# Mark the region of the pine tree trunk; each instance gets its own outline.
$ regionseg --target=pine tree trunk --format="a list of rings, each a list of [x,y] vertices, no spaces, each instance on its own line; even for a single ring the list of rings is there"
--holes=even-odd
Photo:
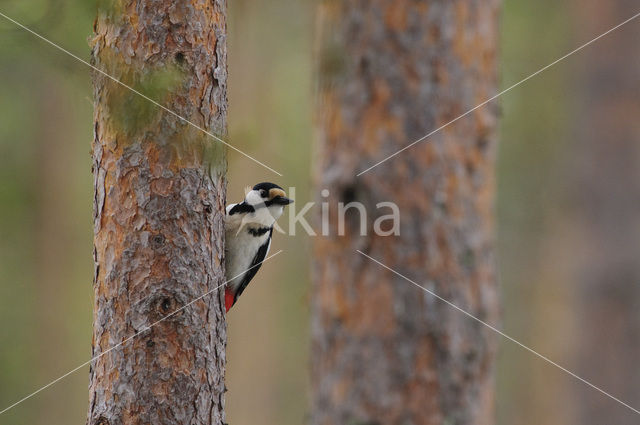
[[[577,57],[574,76],[580,95],[575,108],[575,129],[566,165],[570,205],[565,225],[573,248],[567,256],[573,275],[573,288],[579,289],[576,294],[575,341],[572,345],[577,372],[608,392],[635,407],[640,407],[640,372],[637,362],[640,357],[640,230],[640,127],[637,120],[640,114],[639,89],[640,62],[636,57],[640,25],[636,20],[604,38]],[[587,40],[638,13],[638,2],[631,0],[616,0],[606,1],[589,0],[572,2],[578,40]],[[638,424],[637,414],[583,385],[573,392],[577,415],[575,424]]]
[[[389,0],[352,2],[341,0],[326,0],[320,5],[319,75],[317,192],[327,188],[330,214],[331,235],[316,238],[312,314],[312,425],[355,424],[490,424],[494,422],[493,374],[496,339],[490,330],[355,252],[359,249],[485,321],[496,324],[499,314],[494,255],[493,214],[494,192],[494,162],[496,139],[496,105],[486,106],[421,143],[357,178],[357,173],[492,96],[497,90],[497,61],[498,1],[461,0],[456,2]],[[371,222],[390,211],[375,206],[382,201],[395,201],[401,210],[400,236],[373,235]],[[347,215],[346,236],[336,235],[337,202],[363,202],[368,212],[368,236],[361,237],[357,211]]]
[[[91,365],[88,425],[153,424],[222,424],[224,420],[224,377],[226,333],[223,291],[216,291],[156,325],[112,351],[107,350],[224,282],[223,250],[226,159],[222,145],[200,131],[96,71],[94,75],[95,138],[93,146],[95,290],[93,356],[104,354]],[[226,130],[226,4],[224,0],[115,0],[101,2],[92,43],[92,60],[94,65],[204,129],[222,136]]]

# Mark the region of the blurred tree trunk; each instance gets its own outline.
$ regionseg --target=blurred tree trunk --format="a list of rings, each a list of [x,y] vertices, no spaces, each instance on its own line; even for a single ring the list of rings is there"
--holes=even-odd
[[[496,105],[485,107],[357,178],[357,173],[485,100],[497,91],[497,38],[499,1],[359,1],[324,0],[319,9],[320,30],[318,52],[319,103],[317,107],[318,143],[317,190],[329,189],[329,195],[318,200],[330,203],[330,235],[316,238],[312,316],[312,424],[317,425],[342,424],[489,424],[494,422],[494,372],[495,336],[486,328],[355,252],[358,248],[485,321],[495,324],[499,317],[494,254],[493,215],[494,192],[494,159],[496,147]],[[373,235],[371,223],[391,210],[375,207],[382,201],[396,201],[401,211],[400,236]],[[337,202],[362,202],[368,211],[368,236],[361,237],[357,210],[349,209],[345,236],[336,234]]]
[[[592,382],[635,407],[640,406],[640,370],[637,365],[640,354],[640,209],[640,102],[640,62],[636,57],[640,26],[634,22],[604,38],[577,58],[576,79],[580,95],[576,108],[574,144],[571,148],[567,168],[572,209],[566,224],[572,231],[574,250],[572,254],[573,274],[579,293],[577,304],[575,356],[579,371]],[[573,1],[579,40],[585,40],[638,13],[638,2],[631,0],[595,1]],[[578,399],[575,403],[578,413],[575,424],[638,424],[637,414],[589,389],[575,393]]]
[[[159,108],[101,74],[94,73],[95,137],[93,146],[95,291],[93,356],[107,353],[92,364],[88,425],[150,424],[222,424],[224,420],[223,401],[226,333],[223,291],[217,291],[147,330],[145,328],[224,282],[223,251],[226,158],[222,146],[175,116]],[[226,128],[226,13],[224,0],[188,0],[180,3],[166,0],[103,1],[95,26],[92,60],[96,66],[201,127],[222,136]],[[105,351],[139,331],[145,332],[111,352]]]

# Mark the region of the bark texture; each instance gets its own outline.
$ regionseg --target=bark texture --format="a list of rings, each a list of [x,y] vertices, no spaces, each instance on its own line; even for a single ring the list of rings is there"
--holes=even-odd
[[[93,145],[95,290],[93,356],[105,354],[91,365],[88,425],[153,424],[224,424],[224,377],[226,333],[223,292],[218,290],[111,351],[107,350],[224,282],[223,250],[226,158],[220,144],[175,116],[155,106],[100,73],[94,73],[95,136]],[[166,0],[106,0],[101,3],[91,46],[94,65],[205,129],[223,136],[226,129],[226,5],[224,0],[188,0],[177,2]]]
[[[493,424],[493,380],[495,337],[488,329],[355,252],[358,248],[483,320],[496,324],[499,315],[494,258],[493,216],[496,137],[496,106],[490,104],[360,177],[355,174],[470,109],[495,93],[497,85],[497,37],[499,0],[416,1],[404,0],[352,1],[326,0],[320,5],[318,58],[319,102],[317,109],[317,190],[329,189],[331,235],[315,239],[312,320],[312,424],[361,424]],[[377,216],[390,211],[376,208],[377,202],[396,201],[401,211],[400,236],[375,236],[371,224]],[[347,215],[346,236],[336,235],[336,203],[363,202],[369,214],[367,237],[360,237],[358,213]]]
[[[613,395],[637,408],[640,404],[640,370],[636,364],[640,354],[640,268],[638,257],[640,251],[640,125],[637,119],[640,114],[640,88],[638,81],[640,62],[635,57],[640,28],[637,20],[607,36],[578,57],[575,76],[580,95],[576,106],[574,142],[569,151],[567,166],[571,205],[565,226],[571,230],[569,236],[574,249],[569,258],[577,291],[575,363],[580,374]],[[578,30],[576,39],[587,40],[637,13],[639,4],[633,0],[615,0],[604,2],[594,0],[576,1],[572,2]],[[574,392],[577,415],[575,424],[638,424],[637,414],[579,384],[579,390]]]

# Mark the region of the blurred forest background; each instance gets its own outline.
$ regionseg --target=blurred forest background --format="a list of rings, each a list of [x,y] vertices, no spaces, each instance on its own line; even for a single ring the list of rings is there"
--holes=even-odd
[[[500,276],[505,332],[633,405],[640,406],[638,367],[624,368],[640,355],[640,272],[635,264],[639,246],[640,128],[638,122],[640,61],[633,43],[640,34],[640,22],[634,22],[503,96],[499,162],[497,210]],[[89,151],[92,138],[92,92],[88,68],[0,17],[0,409],[89,359],[92,316],[92,182]],[[296,206],[310,200],[310,170],[313,159],[312,140],[314,1],[234,0],[229,2],[229,142],[283,172],[282,187],[295,187]],[[310,242],[302,230],[294,237],[277,234],[273,246],[286,252],[264,267],[259,277],[228,317],[227,419],[233,425],[260,424],[297,425],[306,421],[308,408],[308,302]],[[599,1],[506,0],[503,5],[501,55],[503,88],[514,83],[637,12],[631,0]],[[504,425],[636,423],[634,414],[515,345],[501,339],[498,360],[497,423]],[[96,11],[95,2],[83,0],[0,0],[0,11],[34,29],[84,59],[89,57],[88,41]],[[88,366],[5,414],[0,421],[4,424],[83,424],[87,415]],[[241,156],[229,153],[229,202],[241,199],[243,186],[274,177]],[[611,412],[604,423],[596,412]]]

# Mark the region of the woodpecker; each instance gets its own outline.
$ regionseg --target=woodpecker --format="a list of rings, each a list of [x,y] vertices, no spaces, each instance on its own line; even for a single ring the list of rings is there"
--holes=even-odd
[[[288,198],[284,190],[276,184],[263,182],[245,190],[245,197],[242,202],[226,206],[225,234],[226,238],[225,258],[226,270],[225,305],[227,313],[234,304],[258,271],[270,248],[274,224],[283,213],[285,206],[294,201]]]

